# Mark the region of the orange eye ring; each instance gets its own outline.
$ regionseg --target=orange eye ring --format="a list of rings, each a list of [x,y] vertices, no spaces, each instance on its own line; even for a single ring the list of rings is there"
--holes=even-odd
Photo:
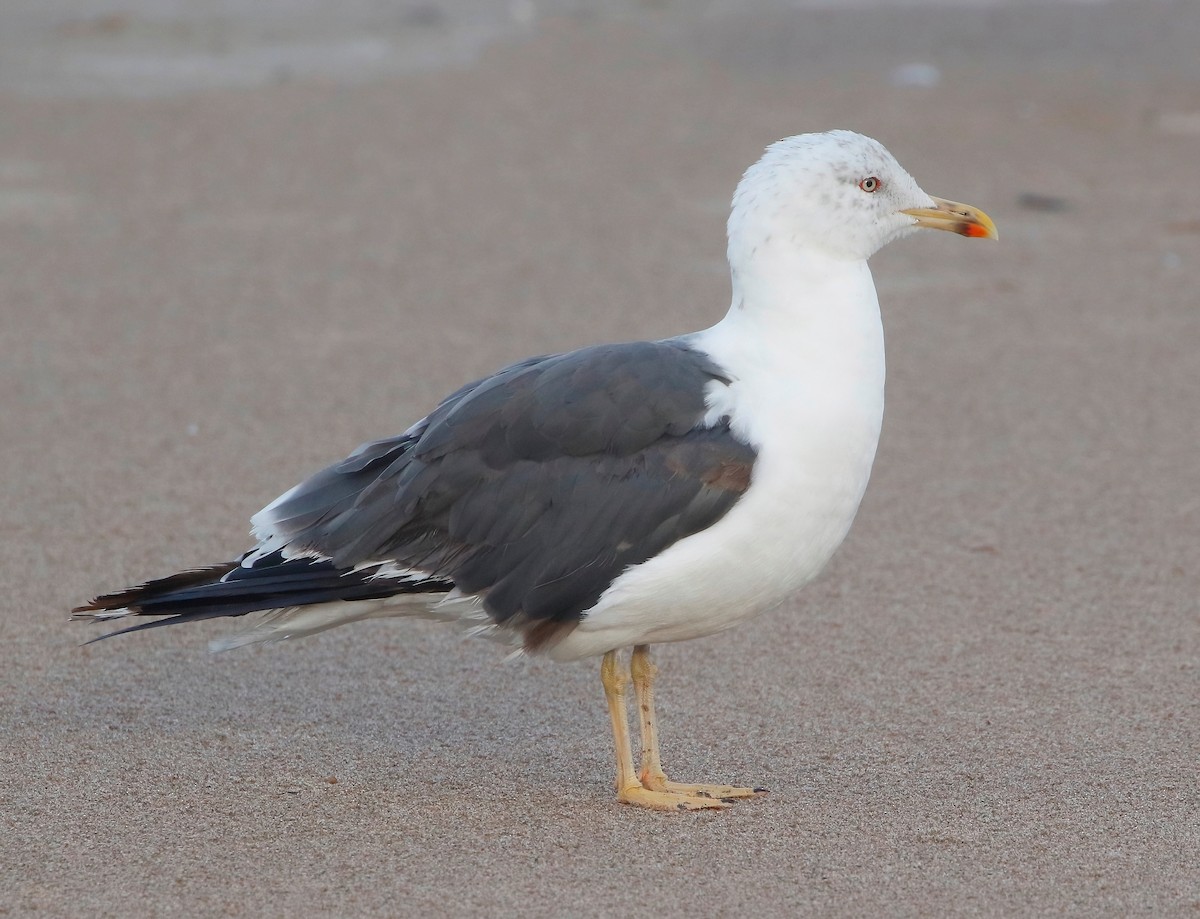
[[[870,176],[863,179],[858,183],[858,187],[865,192],[869,193],[873,193],[879,190],[882,186],[881,180],[875,176]]]

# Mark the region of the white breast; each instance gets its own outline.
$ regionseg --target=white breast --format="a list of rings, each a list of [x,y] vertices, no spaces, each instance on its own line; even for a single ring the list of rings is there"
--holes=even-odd
[[[750,488],[729,513],[709,529],[678,542],[658,556],[621,574],[573,632],[550,652],[557,659],[574,659],[633,644],[684,640],[718,632],[780,602],[819,572],[848,533],[868,481],[882,423],[884,371],[883,337],[875,290],[865,262],[790,266],[790,284],[768,284],[779,296],[766,301],[753,286],[743,284],[726,319],[689,339],[706,352],[735,379],[709,393],[710,418],[729,416],[734,433],[758,447]],[[787,301],[787,291],[804,291],[803,302]]]

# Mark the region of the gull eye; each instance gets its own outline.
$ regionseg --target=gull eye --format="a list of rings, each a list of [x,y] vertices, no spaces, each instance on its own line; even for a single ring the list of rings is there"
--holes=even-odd
[[[876,192],[881,188],[882,184],[881,180],[877,177],[873,176],[869,176],[858,183],[858,187],[865,192],[872,193]]]

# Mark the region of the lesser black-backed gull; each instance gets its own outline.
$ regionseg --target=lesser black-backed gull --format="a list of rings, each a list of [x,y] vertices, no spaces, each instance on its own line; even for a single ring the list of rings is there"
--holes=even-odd
[[[879,142],[844,130],[787,138],[771,146],[738,184],[727,228],[733,304],[712,328],[671,339],[599,346],[522,361],[458,390],[401,435],[369,443],[285,493],[252,518],[258,545],[235,562],[184,572],[99,598],[74,611],[82,618],[163,617],[122,631],[261,612],[241,633],[213,645],[217,649],[304,636],[361,619],[402,615],[478,621],[495,636],[560,661],[602,655],[601,673],[615,736],[619,801],[664,810],[722,808],[756,788],[670,782],[661,770],[649,645],[713,635],[778,604],[820,571],[848,532],[867,484],[880,431],[884,401],[884,343],[876,292],[866,260],[879,248],[921,226],[994,239],[992,220],[975,208],[927,196]],[[635,767],[625,702],[632,681],[641,729],[640,768]],[[633,649],[628,669],[617,656],[627,646]]]

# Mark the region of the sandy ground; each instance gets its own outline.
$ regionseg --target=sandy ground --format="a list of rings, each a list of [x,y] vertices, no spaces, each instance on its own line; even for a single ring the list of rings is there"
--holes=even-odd
[[[1199,371],[1200,97],[1194,4],[1146,3],[1021,12],[887,14],[807,12],[646,23],[552,18],[462,67],[355,83],[318,78],[149,99],[0,95],[0,455],[4,531],[0,549],[0,915],[981,916],[1195,915],[1200,908],[1200,624]],[[881,137],[930,192],[984,206],[1000,226],[999,245],[930,234],[892,246],[873,261],[889,338],[889,409],[874,478],[852,536],[821,580],[780,610],[731,635],[661,649],[665,759],[674,774],[764,784],[772,794],[719,815],[655,815],[612,804],[611,744],[595,666],[516,662],[441,625],[396,621],[364,624],[294,644],[210,657],[216,623],[79,647],[96,630],[66,621],[65,610],[95,593],[243,550],[249,515],[293,482],[364,440],[397,432],[458,383],[530,353],[701,328],[726,309],[722,221],[738,174],[777,136],[839,125]],[[939,64],[936,86],[895,86],[891,68],[910,60]],[[846,42],[844,56],[815,41],[822,29]]]

